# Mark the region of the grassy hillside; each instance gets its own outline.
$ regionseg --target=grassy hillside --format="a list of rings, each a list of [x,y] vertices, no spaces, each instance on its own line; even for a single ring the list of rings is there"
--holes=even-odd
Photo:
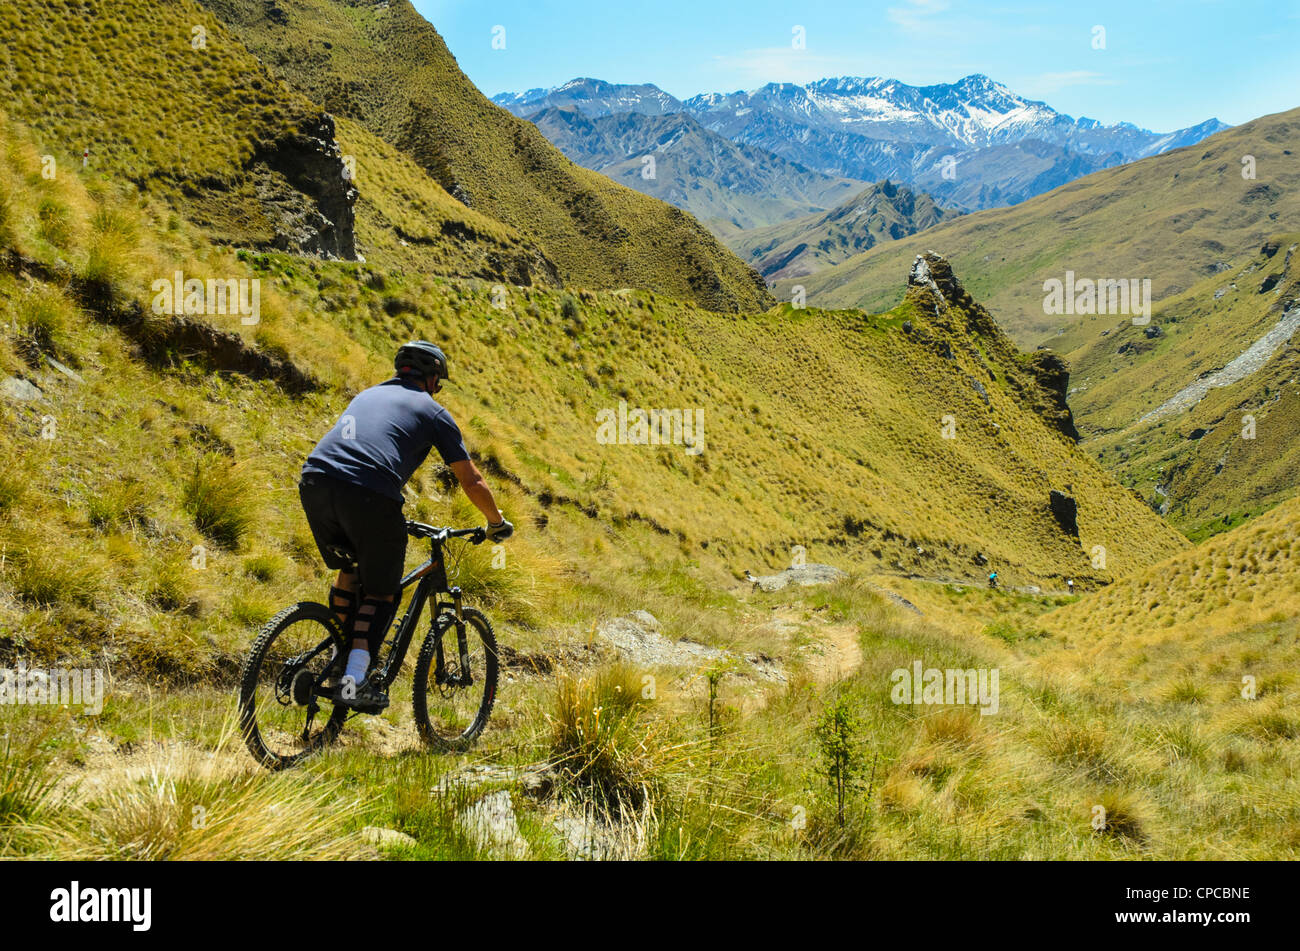
[[[985,316],[924,292],[890,315],[779,311],[736,320],[642,292],[604,295],[518,292],[496,309],[489,284],[418,279],[355,264],[245,254],[214,247],[184,225],[160,235],[114,198],[108,183],[92,175],[89,192],[68,175],[46,184],[35,148],[10,142],[16,188],[7,212],[13,250],[6,296],[17,328],[6,372],[67,395],[5,404],[15,431],[28,434],[14,481],[34,507],[14,524],[31,559],[9,562],[12,570],[89,571],[96,577],[74,613],[111,590],[133,591],[116,605],[130,616],[152,596],[136,554],[117,564],[109,554],[118,534],[151,524],[174,571],[197,542],[193,493],[229,472],[248,488],[232,506],[242,531],[259,524],[279,558],[311,559],[292,505],[293,472],[345,395],[383,374],[387,355],[399,340],[422,333],[445,341],[457,367],[458,386],[447,400],[492,470],[538,504],[574,508],[605,525],[648,525],[690,556],[726,572],[786,564],[794,544],[833,557],[921,575],[979,577],[982,555],[1011,583],[1058,584],[1065,575],[1100,581],[1176,550],[1179,540],[1040,418],[1038,384]],[[193,332],[193,321],[132,317],[131,301],[148,304],[150,282],[178,263],[187,271],[259,278],[266,288],[261,323],[247,328],[231,317],[215,342]],[[634,408],[678,408],[704,414],[704,449],[599,444],[596,414],[622,401]],[[1064,532],[1047,507],[1052,488],[1074,495],[1079,507],[1079,538]],[[84,563],[49,558],[67,531],[94,541]],[[241,380],[240,373],[292,381],[305,402]],[[130,349],[177,374],[149,385],[149,367],[131,363]],[[35,438],[49,408],[62,434],[53,443]],[[81,385],[95,390],[93,418],[74,410]],[[790,327],[804,328],[800,362],[787,360]],[[1106,569],[1089,567],[1094,544],[1110,552]],[[46,362],[47,355],[82,376],[79,385]],[[101,458],[106,451],[138,468],[125,473]],[[30,582],[37,604],[51,595],[39,578]],[[941,438],[944,415],[953,415],[956,439]],[[164,490],[146,490],[151,473],[166,473]],[[272,520],[264,507],[272,497],[287,500]],[[84,483],[68,484],[66,472],[84,469]],[[165,383],[176,392],[139,402]],[[117,422],[108,440],[100,413]],[[288,550],[269,539],[297,537]],[[67,624],[57,612],[45,624]]]
[[[1300,551],[1295,532],[1300,504],[1293,499],[1243,525],[1132,576],[1084,600],[1045,614],[1040,621],[1056,643],[1051,667],[1097,693],[1123,694],[1137,702],[1184,708],[1190,713],[1201,754],[1217,755],[1226,772],[1239,772],[1252,757],[1242,746],[1261,739],[1267,748],[1300,735],[1300,720],[1295,716],[1296,664],[1300,656]],[[1293,778],[1276,794],[1280,805],[1293,809],[1300,798]]]
[[[1199,144],[1087,176],[1010,208],[987,210],[950,221],[920,235],[878,246],[804,281],[810,303],[827,307],[858,306],[871,310],[888,309],[900,299],[892,275],[917,253],[928,248],[945,255],[1011,336],[1023,346],[1034,345],[1075,321],[1072,317],[1045,314],[1043,282],[1072,270],[1078,277],[1118,279],[1149,278],[1157,301],[1178,294],[1222,267],[1241,267],[1274,232],[1286,229],[1300,211],[1300,152],[1294,148],[1300,126],[1300,109],[1264,117],[1211,136]],[[1244,156],[1254,157],[1256,178],[1242,178]],[[787,281],[773,291],[780,298],[789,299]]]
[[[347,119],[337,124],[338,154],[312,139],[323,121],[319,106],[285,88],[213,17],[188,0],[162,5],[136,0],[102,0],[89,17],[83,4],[57,0],[37,6],[7,4],[0,12],[0,87],[9,113],[32,127],[40,153],[54,159],[56,172],[77,169],[88,149],[88,168],[131,183],[141,196],[165,199],[168,215],[196,223],[218,244],[311,251],[316,193],[339,197],[345,188],[343,155],[354,159],[356,253],[432,274],[468,274],[520,283],[552,279],[554,266],[518,232],[455,201],[414,162]],[[314,161],[320,168],[315,179],[302,170]]]
[[[604,841],[600,854],[644,858],[1294,858],[1300,848],[1300,727],[1294,703],[1299,604],[1294,500],[1194,549],[1072,442],[1063,367],[1049,352],[1021,353],[938,255],[899,262],[900,304],[880,313],[783,307],[729,314],[653,289],[557,288],[547,276],[552,247],[452,198],[419,163],[357,121],[339,120],[337,152],[322,138],[318,106],[278,86],[238,107],[267,78],[213,21],[207,39],[232,60],[221,68],[169,69],[157,37],[187,36],[195,7],[115,1],[93,20],[77,4],[51,5],[41,33],[25,9],[4,8],[3,68],[15,116],[0,116],[0,665],[87,666],[105,674],[104,708],[93,717],[56,705],[0,705],[0,856],[92,859],[573,857]],[[304,456],[357,390],[387,376],[394,347],[415,335],[445,344],[455,380],[442,394],[518,531],[500,565],[487,548],[467,551],[450,566],[455,580],[495,621],[504,671],[490,726],[470,754],[432,754],[418,744],[405,672],[384,715],[352,721],[337,747],[287,775],[261,772],[241,747],[231,714],[237,669],[258,628],[289,602],[323,598],[328,581],[297,505],[294,482]],[[1265,325],[1293,286],[1282,245],[1229,273],[1219,302],[1199,284],[1158,316],[1166,340],[1183,339],[1162,388],[1196,370],[1197,324]],[[153,282],[175,274],[261,281],[259,319],[153,312]],[[916,664],[999,673],[998,711],[893,702],[894,673]],[[701,413],[701,451],[603,441],[597,420],[620,405]],[[682,665],[618,652],[600,631],[633,611],[649,611],[669,645],[728,652]],[[443,468],[432,462],[410,482],[407,514],[459,526],[479,520]],[[362,262],[308,247],[327,235],[344,155],[358,157],[355,235]],[[789,565],[797,548],[848,573],[833,585],[765,594],[740,577]],[[837,712],[848,725],[857,781],[840,821],[826,781],[824,726]],[[506,792],[523,849],[485,842],[465,819],[488,792]],[[96,109],[50,109],[59,53],[77,67],[68,87]],[[136,118],[182,117],[189,138],[167,138]],[[116,41],[143,47],[138,70],[112,69]],[[1283,418],[1291,388],[1260,412],[1260,435]],[[96,160],[82,169],[69,142],[94,134]],[[1256,374],[1281,387],[1289,350]],[[1135,347],[1135,377],[1164,367]],[[995,567],[1003,590],[981,584]]]
[[[720,234],[768,225],[832,207],[863,186],[859,181],[823,175],[761,149],[730,141],[704,128],[686,113],[654,116],[626,112],[591,119],[574,109],[548,108],[527,116],[559,150],[580,165],[600,172],[626,186],[682,208]],[[647,156],[654,159],[653,169],[646,162]]]
[[[828,211],[807,215],[795,220],[735,234],[729,238],[729,245],[768,280],[799,278],[837,264],[880,243],[893,241],[932,227],[953,214],[937,206],[930,196],[886,181],[871,186]]]
[[[761,281],[698,223],[678,209],[633,192],[569,161],[532,125],[491,104],[462,73],[436,30],[405,0],[382,4],[345,3],[338,0],[282,0],[271,7],[248,0],[203,0],[275,74],[335,114],[348,117],[413,158],[444,189],[466,205],[518,230],[543,249],[564,283],[612,289],[633,286],[661,291],[721,312],[761,308],[771,302]]]
[[[1243,632],[1289,621],[1290,639],[1260,642],[1290,645],[1290,656],[1266,649],[1261,659],[1281,670],[1287,666],[1297,646],[1294,619],[1300,611],[1300,544],[1295,530],[1300,511],[1300,502],[1291,499],[1246,525],[1217,536],[1139,572],[1082,601],[1043,616],[1044,626],[1060,633],[1078,670],[1091,670],[1096,663],[1138,666],[1176,657],[1203,671],[1223,664],[1213,656],[1215,650],[1239,651],[1243,657],[1253,652],[1238,639]],[[1104,660],[1107,652],[1116,654],[1110,661]]]
[[[1053,340],[1073,367],[1070,402],[1089,452],[1194,539],[1229,527],[1295,493],[1300,469],[1300,404],[1296,384],[1300,353],[1288,338],[1300,321],[1295,309],[1299,288],[1295,234],[1276,236],[1242,266],[1204,279],[1157,307],[1150,328],[1108,318],[1085,320]]]

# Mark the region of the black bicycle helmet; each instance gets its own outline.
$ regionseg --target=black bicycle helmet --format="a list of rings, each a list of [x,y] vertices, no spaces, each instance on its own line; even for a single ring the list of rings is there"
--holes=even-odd
[[[428,341],[419,340],[408,343],[399,348],[395,357],[394,365],[399,374],[408,367],[417,374],[424,377],[436,376],[441,380],[448,380],[447,361],[442,349]]]

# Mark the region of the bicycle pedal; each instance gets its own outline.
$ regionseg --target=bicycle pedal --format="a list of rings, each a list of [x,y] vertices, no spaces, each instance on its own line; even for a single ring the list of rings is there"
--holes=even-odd
[[[345,696],[344,688],[341,684],[335,693],[334,698],[335,702],[358,712],[368,714],[375,714],[382,713],[390,704],[390,699],[386,691],[363,682],[361,686],[357,687],[351,697]]]

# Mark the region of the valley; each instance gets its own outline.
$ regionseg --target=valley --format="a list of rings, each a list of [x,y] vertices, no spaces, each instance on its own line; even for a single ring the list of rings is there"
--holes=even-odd
[[[1281,860],[1299,853],[1300,462],[1294,111],[1224,128],[1216,119],[1169,135],[1068,117],[977,74],[941,87],[848,78],[677,100],[656,87],[585,81],[488,100],[460,69],[441,32],[406,0],[98,0],[94,17],[76,3],[0,7],[0,669],[97,673],[102,708],[0,699],[0,857],[47,860]],[[251,642],[288,604],[325,599],[330,585],[295,490],[303,459],[357,393],[391,376],[395,349],[412,338],[439,342],[451,368],[440,396],[517,534],[499,545],[449,547],[449,578],[494,624],[500,676],[487,729],[469,748],[431,749],[420,741],[409,657],[383,713],[349,719],[339,739],[285,772],[265,771],[245,750],[236,697]],[[1150,315],[1045,312],[1044,284],[1067,275],[1151,280]],[[482,520],[435,454],[405,485],[407,518],[466,528]],[[957,148],[980,181],[917,174]],[[923,689],[900,701],[893,687],[913,670]],[[922,671],[985,691],[956,695]],[[1240,154],[1255,156],[1259,178],[1242,178]]]

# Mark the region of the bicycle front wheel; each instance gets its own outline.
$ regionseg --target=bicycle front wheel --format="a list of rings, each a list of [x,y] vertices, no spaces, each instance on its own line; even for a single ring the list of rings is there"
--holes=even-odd
[[[495,701],[498,673],[498,657],[494,632],[486,616],[476,609],[463,608],[468,667],[462,661],[454,614],[450,609],[440,612],[422,646],[415,667],[413,689],[414,716],[422,740],[435,749],[461,751],[467,749],[485,728]]]

